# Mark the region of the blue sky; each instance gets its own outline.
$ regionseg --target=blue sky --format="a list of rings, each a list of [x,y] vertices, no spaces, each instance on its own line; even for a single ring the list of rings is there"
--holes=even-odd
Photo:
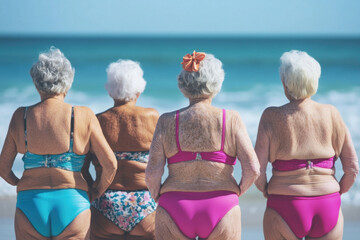
[[[360,0],[250,0],[246,1],[238,0],[106,0],[0,0],[0,35],[8,34],[75,35],[126,35],[143,34],[148,35],[159,34],[163,35],[170,34],[201,34],[219,35],[223,34],[238,35],[351,35],[360,36]]]

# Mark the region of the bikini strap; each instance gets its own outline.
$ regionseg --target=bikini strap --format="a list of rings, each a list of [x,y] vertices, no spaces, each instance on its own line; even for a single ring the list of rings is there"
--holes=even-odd
[[[176,114],[176,142],[178,150],[179,151],[181,151],[179,140],[179,111],[177,111]]]
[[[74,127],[74,107],[72,106],[71,120],[71,124],[70,139],[70,143],[69,152],[73,152],[73,143]]]
[[[222,132],[221,147],[221,151],[225,150],[224,149],[225,136],[226,130],[226,111],[224,108],[222,111],[223,114],[222,119]]]
[[[28,151],[27,136],[27,128],[26,124],[27,126],[26,122],[27,112],[28,107],[25,107],[24,114],[24,132],[25,142],[25,146],[26,152]]]

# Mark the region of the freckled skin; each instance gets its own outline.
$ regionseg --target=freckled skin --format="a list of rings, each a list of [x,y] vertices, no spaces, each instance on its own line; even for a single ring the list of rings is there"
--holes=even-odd
[[[113,107],[97,115],[104,134],[113,152],[130,151],[149,151],[152,139],[159,116],[158,112],[154,109],[150,108],[145,108],[135,105],[137,99],[128,102],[116,100]],[[147,216],[128,233],[126,233],[105,217],[97,210],[92,207],[91,239],[154,239],[155,217],[155,212]],[[117,161],[118,167],[115,177],[108,189],[130,191],[143,190],[147,189],[145,181],[145,172],[146,164],[134,161],[121,160]],[[92,154],[87,156],[83,172],[85,178],[91,184],[93,181],[89,173],[89,165],[91,161],[94,165],[97,173],[101,172],[97,158]]]
[[[25,170],[22,177],[19,180],[11,170],[17,153],[26,153],[24,131],[24,113],[26,108],[22,107],[17,109],[13,115],[0,157],[0,176],[4,178],[9,184],[17,186],[17,191],[22,191],[32,189],[54,189],[75,188],[88,191],[88,186],[81,173],[64,170],[56,168],[37,168]],[[42,101],[30,107],[27,111],[27,129],[28,151],[37,154],[60,154],[69,151],[70,135],[71,105],[64,102],[65,93],[61,95],[51,96],[41,95]],[[89,197],[91,200],[106,190],[114,177],[116,168],[116,160],[102,133],[99,123],[92,111],[88,108],[75,106],[74,111],[74,142],[73,151],[77,154],[81,155],[92,152],[98,156],[100,160],[100,164],[105,174],[99,178],[97,185],[89,190]],[[89,239],[90,215],[90,210],[86,210],[77,216],[61,234],[51,239]],[[41,236],[33,227],[21,210],[17,209],[15,216],[15,230],[17,239],[48,239]]]
[[[356,153],[349,132],[336,108],[330,105],[317,103],[309,98],[299,100],[292,100],[287,104],[280,107],[271,107],[265,110],[260,121],[255,149],[260,163],[260,176],[256,182],[258,188],[266,197],[270,194],[301,196],[315,196],[324,195],[336,192],[344,193],[348,191],[354,182],[359,168]],[[308,169],[301,169],[284,172],[273,169],[271,180],[267,182],[266,170],[267,164],[278,160],[330,158],[330,157],[340,158],[343,168],[344,174],[339,183],[334,176],[336,169],[327,169],[315,167]],[[264,218],[264,229],[265,239],[297,239],[288,226],[276,211],[267,208]],[[317,239],[341,239],[343,230],[343,219],[341,209],[337,226],[325,236]]]
[[[157,200],[161,194],[171,191],[205,192],[210,191],[225,190],[232,191],[240,195],[244,194],[256,179],[259,173],[258,161],[245,127],[238,113],[234,111],[226,110],[226,131],[224,151],[231,156],[236,156],[240,161],[243,170],[240,184],[233,176],[233,166],[204,160],[198,160],[168,164],[169,176],[161,186],[161,178],[166,160],[178,152],[175,135],[175,122],[176,112],[165,113],[159,119],[150,150],[150,159],[146,171],[146,181],[152,196]],[[220,151],[221,145],[222,123],[222,110],[211,105],[211,98],[203,99],[190,99],[190,105],[186,108],[180,109],[179,128],[179,141],[182,151],[203,152]],[[241,230],[240,209],[237,205],[225,215],[209,237],[209,239],[229,239],[241,239]],[[187,239],[181,232],[166,211],[162,208],[158,207],[156,218],[156,239]]]

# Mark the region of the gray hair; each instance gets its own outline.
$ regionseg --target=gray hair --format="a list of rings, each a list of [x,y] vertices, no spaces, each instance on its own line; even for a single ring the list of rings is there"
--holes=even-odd
[[[313,95],[317,92],[318,87],[318,83],[321,73],[321,68],[319,63],[305,52],[294,50],[283,54],[280,59],[281,61],[281,65],[279,70],[282,81],[286,87],[289,95],[293,98],[297,100],[302,99],[309,97]]]
[[[221,89],[224,78],[225,73],[222,67],[222,62],[216,58],[211,54],[206,53],[205,58],[200,62],[199,71],[197,72],[189,72],[183,69],[178,78],[178,86],[181,91],[187,98],[208,97],[212,97],[216,95]]]
[[[38,61],[34,63],[30,71],[30,74],[35,85],[38,90],[39,91],[46,94],[53,94],[57,95],[59,94],[66,93],[70,88],[73,82],[75,70],[72,67],[70,62],[58,48],[51,47],[49,51],[45,52],[39,54]]]
[[[143,71],[138,63],[131,60],[125,60],[119,59],[118,61],[110,64],[107,69],[107,82],[105,87],[109,94],[113,99],[129,101],[136,98],[136,94],[140,94],[145,90],[146,82],[143,77]]]

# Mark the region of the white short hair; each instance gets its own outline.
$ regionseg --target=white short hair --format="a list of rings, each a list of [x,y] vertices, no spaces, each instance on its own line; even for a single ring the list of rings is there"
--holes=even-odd
[[[315,94],[318,88],[318,83],[321,73],[321,68],[319,63],[305,52],[294,50],[283,54],[280,59],[281,61],[281,65],[279,70],[282,81],[286,87],[289,95],[297,100],[306,98],[311,96]]]
[[[58,48],[51,47],[49,51],[45,52],[39,54],[38,61],[34,63],[30,71],[30,74],[37,89],[41,92],[47,94],[56,94],[54,95],[65,93],[70,89],[73,82],[75,70],[72,67],[70,62]]]
[[[178,86],[181,91],[185,97],[189,98],[206,97],[212,97],[219,93],[221,89],[224,78],[225,73],[222,67],[222,62],[216,58],[211,54],[206,53],[205,58],[200,62],[199,71],[197,72],[190,72],[183,69],[178,78]]]
[[[129,101],[136,98],[136,94],[140,94],[145,90],[146,82],[143,77],[143,71],[138,63],[130,60],[125,60],[119,59],[118,61],[110,64],[107,69],[107,83],[104,85],[109,94],[113,99]]]

